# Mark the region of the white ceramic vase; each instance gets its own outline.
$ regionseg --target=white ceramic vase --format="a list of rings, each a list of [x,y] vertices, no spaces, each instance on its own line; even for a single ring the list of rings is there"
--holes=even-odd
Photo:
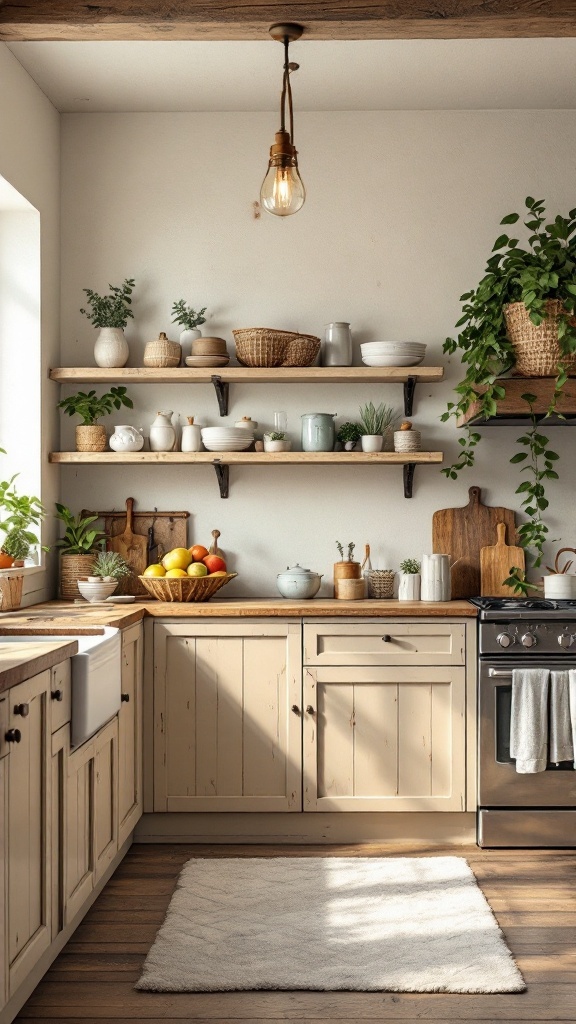
[[[333,322],[325,326],[325,331],[321,349],[321,358],[323,366],[348,366],[352,364],[352,336],[349,322]]]
[[[94,358],[97,366],[107,368],[119,368],[126,365],[129,355],[129,347],[122,328],[102,327],[99,332],[94,348]]]
[[[432,602],[445,602],[450,600],[451,594],[450,560],[448,554],[426,554],[422,555],[421,588],[421,600]]]
[[[420,573],[400,573],[399,584],[398,599],[406,601],[419,601],[421,590],[421,577]]]
[[[554,599],[574,599],[576,596],[576,575],[564,573],[555,573],[543,577],[544,587],[544,597]]]
[[[383,445],[383,437],[380,433],[376,435],[363,435],[361,439],[362,449],[365,452],[381,452]]]
[[[172,411],[158,412],[150,428],[150,447],[151,451],[164,452],[172,451],[175,447],[176,437],[175,429],[172,423]]]
[[[179,336],[179,340],[182,351],[181,365],[186,365],[185,360],[188,357],[192,354],[192,342],[196,339],[201,337],[202,335],[200,330],[196,328],[192,329],[186,329],[181,332]]]
[[[136,428],[130,425],[117,425],[109,441],[110,448],[114,451],[119,452],[134,452],[139,451],[143,448],[144,440],[142,433]]]

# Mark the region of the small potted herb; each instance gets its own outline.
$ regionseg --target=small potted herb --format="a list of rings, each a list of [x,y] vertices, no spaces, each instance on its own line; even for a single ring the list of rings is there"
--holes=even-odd
[[[99,551],[96,557],[89,579],[96,581],[101,580],[105,582],[119,581],[132,575],[132,569],[125,560],[119,553],[112,551]]]
[[[97,423],[98,418],[111,413],[115,409],[119,410],[123,406],[133,409],[133,402],[128,396],[126,387],[111,387],[111,391],[97,398],[95,390],[86,393],[80,392],[59,402],[58,407],[63,409],[70,416],[77,415],[81,417],[82,421],[81,425],[76,426],[76,451],[83,451],[100,452],[106,449],[107,439],[105,426]]]
[[[179,339],[182,350],[182,359],[184,364],[186,357],[190,356],[192,343],[195,339],[201,337],[201,332],[198,328],[207,321],[203,314],[207,311],[205,307],[197,312],[191,306],[186,304],[184,298],[173,303],[172,309],[173,323],[178,323],[183,329],[180,334]]]
[[[398,600],[415,601],[420,600],[421,582],[421,564],[419,560],[408,558],[400,563],[401,575],[400,575],[398,596]]]
[[[263,434],[264,452],[281,452],[290,451],[291,447],[291,441],[287,437],[285,432],[281,431],[275,431]]]
[[[87,297],[87,309],[81,307],[80,312],[87,317],[94,326],[100,329],[94,350],[94,358],[97,366],[106,367],[123,367],[128,362],[129,348],[123,333],[129,318],[133,318],[134,314],[130,307],[132,302],[131,295],[135,285],[134,279],[126,279],[121,286],[109,285],[110,294],[102,296],[91,289],[83,289]]]
[[[348,421],[340,426],[336,436],[336,440],[341,443],[346,451],[353,451],[364,433],[363,427],[357,423]]]
[[[97,557],[105,540],[105,534],[92,526],[98,517],[94,516],[83,517],[79,514],[75,516],[67,506],[56,502],[56,517],[64,523],[65,527],[64,537],[58,540],[55,546],[61,549],[60,570],[60,596],[65,600],[76,600],[80,595],[77,585],[79,579],[86,578],[92,575]]]
[[[38,528],[45,516],[45,510],[39,498],[32,496],[19,495],[14,485],[17,474],[9,480],[0,482],[0,530],[5,535],[0,542],[0,568],[9,568],[14,565],[23,565],[30,552],[31,546],[40,543],[38,535],[29,527]]]
[[[371,401],[364,406],[360,408],[360,416],[362,431],[361,443],[363,452],[378,452],[382,450],[384,442],[384,436],[393,426],[396,415],[394,408],[382,403],[376,408]]]

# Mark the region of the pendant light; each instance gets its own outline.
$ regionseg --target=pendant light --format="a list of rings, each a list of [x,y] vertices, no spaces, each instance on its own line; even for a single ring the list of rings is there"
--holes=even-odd
[[[297,153],[294,143],[293,109],[290,76],[292,72],[298,69],[299,65],[289,62],[289,43],[299,38],[303,31],[301,25],[290,23],[280,23],[272,26],[269,31],[272,38],[283,43],[284,49],[284,67],[280,114],[280,130],[275,133],[275,143],[271,146],[268,169],[261,187],[260,198],[261,206],[270,213],[283,217],[296,213],[303,206],[305,199],[305,190],[298,168]],[[289,131],[286,130],[286,120],[285,116],[286,100],[288,101],[289,121]]]

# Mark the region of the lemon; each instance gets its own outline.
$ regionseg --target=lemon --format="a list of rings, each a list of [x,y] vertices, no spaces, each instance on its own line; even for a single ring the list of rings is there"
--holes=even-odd
[[[161,577],[165,576],[166,572],[165,568],[160,564],[150,564],[144,571],[143,575],[149,577]]]
[[[207,575],[208,573],[207,567],[201,562],[194,562],[188,567],[187,574],[190,577],[202,577]]]
[[[178,578],[187,577],[187,573],[185,570],[178,568],[173,568],[168,570],[165,574],[166,578]]]
[[[162,560],[162,565],[166,571],[175,569],[186,570],[189,565],[192,561],[192,556],[188,549],[180,547],[173,549],[166,554]]]

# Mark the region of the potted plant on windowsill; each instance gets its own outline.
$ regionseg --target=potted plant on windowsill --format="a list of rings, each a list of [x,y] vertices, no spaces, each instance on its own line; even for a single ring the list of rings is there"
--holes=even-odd
[[[94,357],[96,365],[102,367],[123,367],[128,362],[129,348],[123,333],[129,318],[133,318],[134,314],[130,307],[132,302],[131,295],[135,285],[134,279],[126,279],[121,286],[109,285],[110,294],[102,296],[91,289],[83,289],[87,297],[88,310],[81,307],[80,312],[88,318],[94,326],[100,329],[94,348]]]
[[[173,303],[172,310],[173,319],[171,323],[176,323],[184,328],[181,332],[179,338],[182,351],[182,365],[185,365],[185,358],[191,355],[191,346],[193,341],[201,336],[201,332],[198,328],[207,321],[203,314],[206,312],[206,307],[196,312],[191,306],[186,304],[184,298]]]
[[[97,520],[97,516],[82,517],[80,513],[75,516],[67,506],[56,502],[56,517],[65,524],[64,537],[58,540],[55,546],[61,549],[60,568],[60,595],[62,599],[72,601],[80,597],[77,583],[79,579],[88,577],[93,574],[95,564],[105,539],[105,535],[102,531],[93,528],[93,523]]]
[[[94,390],[87,393],[80,392],[59,402],[58,407],[63,408],[69,416],[77,415],[82,418],[82,424],[77,426],[75,432],[76,450],[98,452],[106,450],[107,438],[105,427],[96,421],[102,416],[109,414],[115,409],[119,410],[123,406],[133,409],[133,402],[128,396],[126,387],[112,387],[110,391],[98,398]]]
[[[504,233],[497,238],[480,284],[461,296],[463,314],[455,327],[463,329],[457,338],[447,338],[443,350],[450,354],[458,352],[465,367],[464,377],[456,387],[457,401],[449,403],[442,420],[461,419],[473,403],[478,403],[482,415],[487,419],[496,413],[498,401],[506,396],[502,375],[554,378],[554,393],[547,414],[555,411],[557,401],[569,376],[576,372],[576,208],[546,224],[545,202],[528,196],[524,202],[528,211],[523,223],[528,235],[526,246]],[[517,530],[521,545],[532,551],[534,568],[541,566],[548,529],[541,515],[549,505],[545,490],[547,481],[559,478],[555,467],[558,457],[539,427],[535,411],[536,396],[530,393],[529,383],[523,396],[532,425],[517,439],[522,449],[509,460],[528,474],[516,489],[529,520]],[[482,437],[475,428],[466,427],[466,435],[459,439],[460,453],[454,463],[441,472],[455,480],[461,470],[474,465],[475,449]],[[527,583],[524,572],[515,568],[506,582],[518,593],[526,593],[532,585]],[[502,218],[501,225],[515,225],[521,219],[517,212]]]
[[[23,566],[32,546],[40,543],[37,533],[29,527],[39,528],[45,516],[45,510],[39,498],[32,496],[19,495],[14,485],[17,474],[8,480],[0,481],[0,530],[4,535],[0,543],[0,569],[9,570]],[[19,607],[22,594],[23,574],[11,572],[4,575],[0,574],[0,608],[2,612],[13,610]],[[48,551],[47,547],[42,549]]]

